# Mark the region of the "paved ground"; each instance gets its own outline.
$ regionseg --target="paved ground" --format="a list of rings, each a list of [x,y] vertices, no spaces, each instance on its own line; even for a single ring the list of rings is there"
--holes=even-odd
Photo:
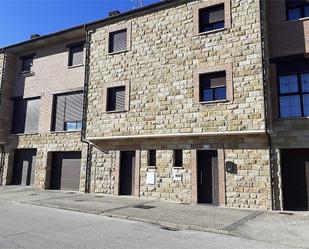
[[[281,214],[277,212],[267,212],[220,208],[201,205],[185,205],[154,200],[123,197],[115,197],[104,195],[89,195],[73,192],[36,190],[32,188],[18,187],[5,187],[0,189],[0,248],[121,248],[257,248],[309,248],[309,212]],[[111,218],[104,216],[126,218],[126,220]],[[81,212],[66,211],[62,209],[76,210]],[[215,232],[214,233],[194,231],[196,230]],[[135,221],[145,221],[143,223]],[[177,230],[172,231],[166,229]]]

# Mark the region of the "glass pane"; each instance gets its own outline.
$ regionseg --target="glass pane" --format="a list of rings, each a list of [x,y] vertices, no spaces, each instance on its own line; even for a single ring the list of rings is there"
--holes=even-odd
[[[301,76],[302,88],[302,92],[309,92],[309,74],[302,74]]]
[[[298,82],[297,75],[291,75],[287,76],[282,76],[279,78],[280,86],[280,92],[281,94],[288,93],[298,92]]]
[[[301,18],[301,12],[300,8],[296,8],[288,10],[288,20],[296,20]]]
[[[223,88],[218,88],[214,89],[215,91],[215,100],[225,100],[226,98],[226,87],[221,87]]]
[[[66,122],[66,131],[72,131],[76,130],[76,122]]]
[[[309,5],[308,5],[304,7],[304,17],[309,17]]]
[[[304,109],[304,116],[309,116],[309,94],[305,94],[304,96],[303,94],[303,104],[304,106],[303,105]]]
[[[280,97],[280,113],[282,118],[291,117],[300,117],[301,115],[301,110],[300,97],[299,95],[295,95],[293,96],[284,96]]]
[[[215,23],[214,24],[214,29],[220,29],[224,28],[224,21],[219,22]]]
[[[79,130],[83,129],[82,128],[82,121],[78,121],[76,125],[76,129]]]
[[[214,100],[213,95],[213,90],[211,89],[206,89],[208,90],[204,90],[203,93],[203,97],[201,101],[212,101]]]

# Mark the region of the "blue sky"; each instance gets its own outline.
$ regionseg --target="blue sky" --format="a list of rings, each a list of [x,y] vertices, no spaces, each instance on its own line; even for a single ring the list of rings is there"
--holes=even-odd
[[[111,10],[117,10],[121,11],[132,10],[136,4],[134,1],[128,0],[0,0],[0,7],[1,11],[0,18],[0,47],[5,46],[23,41],[28,40],[31,34],[36,33],[43,35],[54,32],[74,26],[100,19],[105,18]],[[159,0],[144,0],[144,5],[159,2]]]

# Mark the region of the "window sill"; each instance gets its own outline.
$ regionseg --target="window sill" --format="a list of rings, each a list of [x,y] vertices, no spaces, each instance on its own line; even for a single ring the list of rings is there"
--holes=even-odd
[[[173,169],[178,169],[176,170],[184,169],[184,167],[180,166],[173,166]]]
[[[287,20],[287,23],[291,23],[304,21],[309,20],[309,17],[303,17],[303,18],[292,20]]]
[[[80,64],[76,65],[68,66],[68,69],[71,69],[80,67],[84,67],[84,64]]]
[[[226,100],[216,100],[214,101],[204,101],[196,103],[198,104],[203,104],[201,105],[211,104],[222,103],[226,103],[230,101]]]
[[[27,133],[12,133],[9,135],[18,136],[22,136],[33,135],[37,135],[40,133],[36,132],[29,132]]]
[[[209,31],[196,33],[195,36],[200,36],[214,33],[219,32],[221,32],[227,30],[227,28],[222,28],[220,29],[211,30]]]
[[[108,52],[108,55],[113,55],[123,53],[125,53],[129,51],[130,50],[126,49],[124,50],[113,52]]]
[[[107,114],[119,113],[123,113],[128,111],[126,110],[116,110],[114,111],[106,111]]]
[[[35,73],[30,71],[22,71],[24,72],[20,72],[20,75],[24,77],[28,77],[35,76]]]
[[[147,169],[157,169],[157,167],[155,166],[147,166]]]
[[[50,131],[51,134],[57,134],[72,133],[81,133],[81,130],[75,130],[73,131]]]

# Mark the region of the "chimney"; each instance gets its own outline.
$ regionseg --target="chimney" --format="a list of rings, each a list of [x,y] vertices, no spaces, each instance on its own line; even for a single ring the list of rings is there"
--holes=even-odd
[[[116,10],[112,11],[110,11],[108,15],[110,17],[116,16],[120,14],[120,11]]]
[[[36,34],[31,34],[30,39],[34,39],[40,37],[40,35],[35,33]]]

